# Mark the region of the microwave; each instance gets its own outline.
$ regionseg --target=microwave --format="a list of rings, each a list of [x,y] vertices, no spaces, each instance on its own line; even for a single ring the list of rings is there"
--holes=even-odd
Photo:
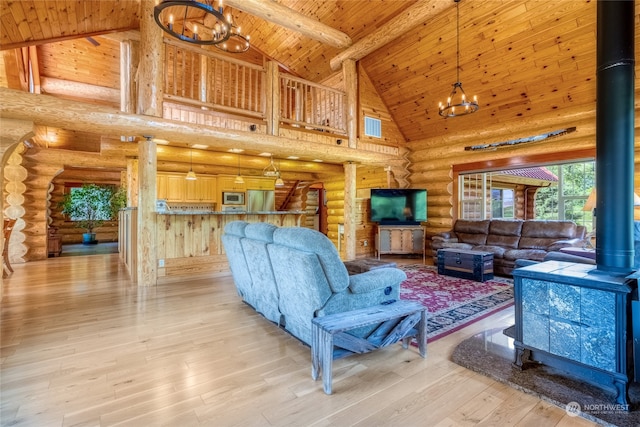
[[[245,205],[245,192],[222,192],[222,205]]]

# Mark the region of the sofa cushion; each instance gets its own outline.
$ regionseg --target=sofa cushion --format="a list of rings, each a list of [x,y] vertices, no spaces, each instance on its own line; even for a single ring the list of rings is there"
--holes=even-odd
[[[494,259],[497,258],[503,258],[504,254],[504,253],[507,249],[501,246],[487,245],[480,245],[472,247],[472,250],[477,251],[489,252],[493,253],[494,257]]]
[[[347,270],[339,255],[333,242],[324,235],[312,229],[300,227],[286,227],[275,229],[273,236],[274,243],[294,249],[298,251],[313,253],[316,255],[325,276],[333,292],[342,292],[349,286],[349,275]],[[293,263],[293,258],[288,261]]]
[[[547,255],[547,251],[538,249],[510,249],[504,252],[504,259],[510,260],[525,259],[537,261],[543,261],[546,255]]]
[[[487,245],[496,246],[500,246],[506,248],[517,248],[520,239],[520,235],[522,228],[523,221],[519,220],[492,220],[490,225],[486,243]]]
[[[489,228],[490,220],[461,220],[456,221],[454,228],[454,231],[460,243],[467,243],[471,245],[481,245],[486,243],[487,233]]]
[[[518,248],[521,249],[541,249],[549,251],[550,246],[560,240],[571,239],[575,238],[577,228],[575,223],[571,221],[537,220],[532,220],[526,222],[523,226],[521,239]]]

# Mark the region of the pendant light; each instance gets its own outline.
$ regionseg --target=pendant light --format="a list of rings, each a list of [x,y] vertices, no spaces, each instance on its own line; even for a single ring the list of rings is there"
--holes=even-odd
[[[185,178],[187,180],[196,180],[197,178],[196,174],[195,173],[192,168],[193,165],[192,160],[192,149],[190,149],[190,169]]]
[[[240,157],[238,154],[237,158],[238,168],[238,173],[234,181],[235,184],[243,184],[245,183],[243,177],[241,176],[240,169]]]
[[[443,117],[455,117],[470,114],[478,110],[479,106],[476,95],[471,102],[468,100],[460,80],[460,67],[459,63],[460,51],[459,9],[459,4],[460,0],[453,0],[456,4],[456,26],[457,31],[456,35],[457,39],[456,64],[456,82],[452,84],[453,88],[447,100],[446,104],[439,102],[439,114]]]

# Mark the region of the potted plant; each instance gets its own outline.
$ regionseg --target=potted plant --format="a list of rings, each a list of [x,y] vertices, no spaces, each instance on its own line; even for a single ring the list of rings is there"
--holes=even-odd
[[[84,184],[78,188],[73,188],[70,192],[65,194],[60,204],[62,208],[62,213],[67,215],[74,222],[76,227],[85,229],[87,231],[83,235],[83,244],[93,244],[98,243],[94,230],[103,225],[105,221],[111,220],[117,218],[117,213],[126,203],[126,193],[122,187],[114,188],[116,187],[99,186],[95,184]]]

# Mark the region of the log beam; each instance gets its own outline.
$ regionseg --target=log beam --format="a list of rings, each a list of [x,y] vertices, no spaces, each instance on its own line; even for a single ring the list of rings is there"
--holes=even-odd
[[[369,152],[342,146],[339,150],[325,144],[267,135],[258,135],[253,132],[225,129],[173,121],[165,119],[125,113],[110,107],[61,99],[45,95],[35,95],[0,87],[0,113],[3,117],[21,120],[36,120],[38,124],[66,129],[110,135],[117,138],[121,135],[153,135],[157,138],[187,145],[196,140],[201,144],[226,150],[233,147],[251,150],[263,150],[273,153],[275,157],[284,158],[294,153],[301,157],[318,158],[330,163],[350,162],[375,165],[385,165],[395,158],[386,153]]]
[[[225,0],[225,4],[234,8],[241,10],[264,20],[289,29],[310,38],[337,48],[346,48],[352,44],[351,38],[346,34],[329,26],[322,23],[315,19],[300,13],[280,4],[270,0]]]
[[[450,8],[454,8],[454,3],[440,0],[427,0],[420,1],[411,6],[372,33],[361,39],[329,61],[332,71],[337,71],[346,59],[359,60],[383,46],[401,36],[418,25],[424,24],[428,17],[436,15]]]
[[[68,97],[77,98],[82,97],[82,98],[98,100],[107,102],[113,105],[118,105],[120,101],[120,90],[96,85],[42,76],[41,79],[41,88],[43,93]]]

